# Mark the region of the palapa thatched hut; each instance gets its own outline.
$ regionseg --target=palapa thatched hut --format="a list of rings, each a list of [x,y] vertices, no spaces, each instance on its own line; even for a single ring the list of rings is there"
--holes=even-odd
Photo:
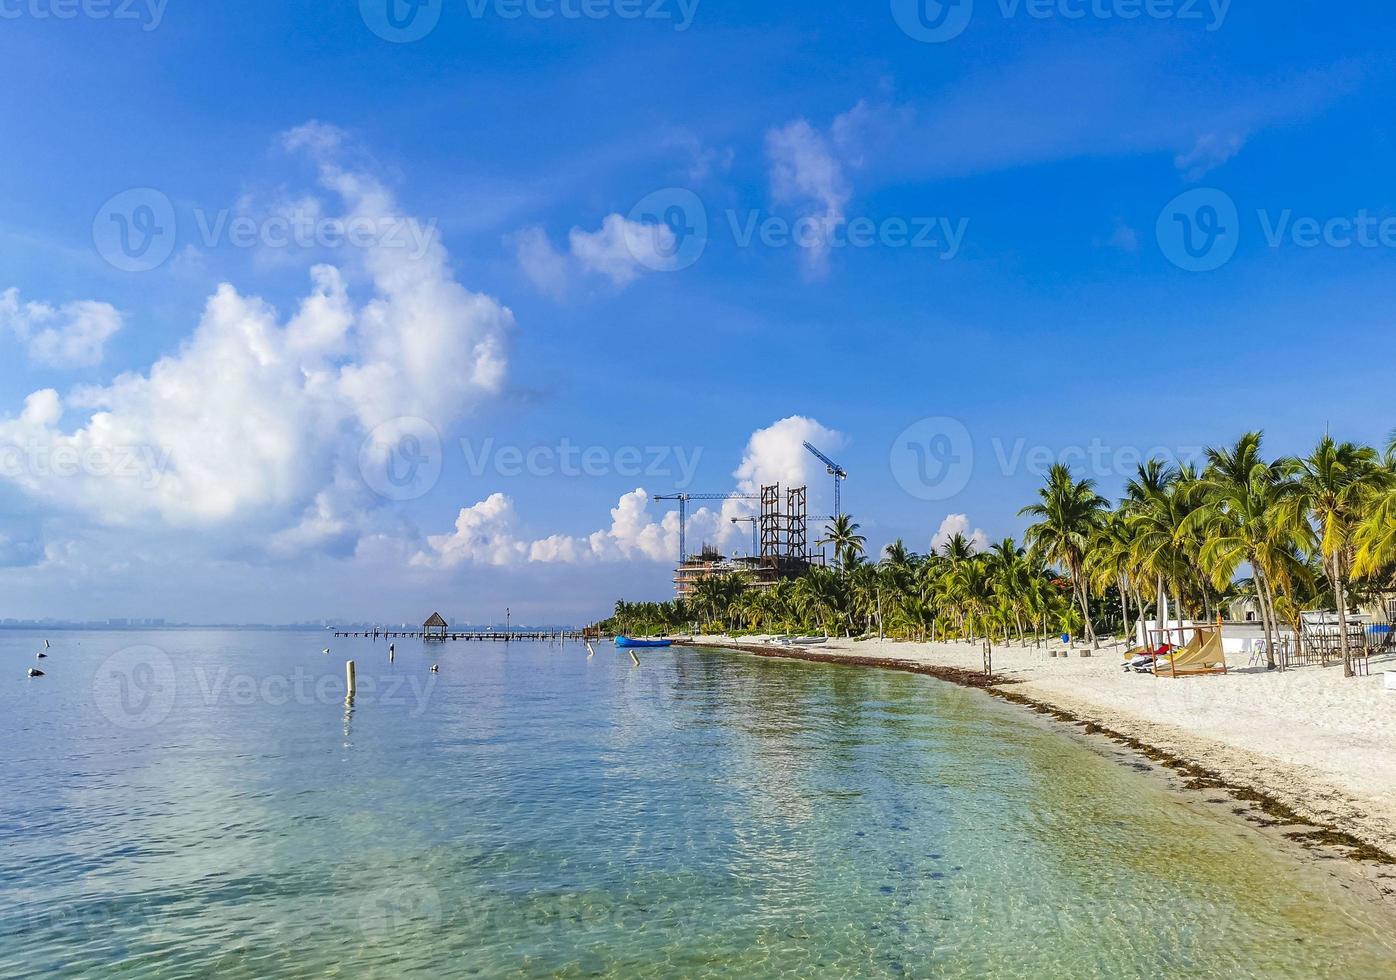
[[[445,639],[449,629],[449,625],[439,613],[435,612],[425,621],[423,629],[424,637],[428,639]]]

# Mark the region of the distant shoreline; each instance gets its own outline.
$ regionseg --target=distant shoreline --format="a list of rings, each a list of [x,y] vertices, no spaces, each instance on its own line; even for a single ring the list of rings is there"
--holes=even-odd
[[[60,632],[138,632],[200,630],[300,632],[321,632],[337,630],[373,630],[376,624],[367,623],[322,625],[210,624],[181,623],[154,625],[113,625],[94,623],[24,623],[20,624],[0,624],[0,631],[19,632],[47,631]],[[517,632],[555,631],[560,630],[575,631],[578,627],[551,625],[514,625],[510,629]],[[469,624],[459,627],[460,630],[506,630],[503,625],[479,625]],[[412,625],[388,627],[392,629],[415,629]],[[383,629],[383,623],[378,623],[376,628]]]

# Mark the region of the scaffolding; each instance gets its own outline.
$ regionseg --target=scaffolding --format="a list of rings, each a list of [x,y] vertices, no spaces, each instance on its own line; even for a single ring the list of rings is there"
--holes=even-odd
[[[808,544],[808,514],[807,487],[790,488],[787,493],[786,518],[787,523],[786,544],[786,557],[793,562],[807,562],[809,553]]]
[[[776,562],[784,553],[785,532],[784,517],[780,508],[780,485],[776,484],[761,487],[760,530],[760,558],[763,565]]]
[[[677,570],[675,580],[676,594],[681,597],[690,595],[699,582],[718,576],[740,574],[751,588],[768,590],[779,581],[794,578],[806,572],[814,561],[822,561],[822,557],[810,555],[808,536],[808,493],[806,487],[790,488],[783,494],[779,484],[761,487],[759,516],[755,519],[759,536],[759,554],[748,558],[727,558],[710,545],[705,545],[701,554],[686,557]]]

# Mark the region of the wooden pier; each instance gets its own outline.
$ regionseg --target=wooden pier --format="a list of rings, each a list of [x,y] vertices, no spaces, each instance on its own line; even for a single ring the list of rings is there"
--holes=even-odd
[[[371,629],[367,630],[338,630],[334,632],[334,637],[375,639],[382,638],[392,639],[399,638],[438,641],[460,641],[547,642],[563,640],[581,640],[584,632],[579,630],[557,631],[471,631],[467,632],[451,631],[444,632],[397,629]]]

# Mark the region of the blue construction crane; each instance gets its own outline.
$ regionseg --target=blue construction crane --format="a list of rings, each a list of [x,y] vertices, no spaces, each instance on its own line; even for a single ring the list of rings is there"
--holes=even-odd
[[[692,500],[717,500],[740,499],[754,500],[760,499],[758,495],[736,493],[722,494],[700,494],[678,493],[666,495],[653,495],[652,499],[660,501],[671,500],[678,500],[680,521],[679,534],[679,566],[683,565],[687,559],[686,542],[686,511],[688,502]]]
[[[831,459],[809,442],[804,442],[804,447],[826,465],[828,474],[832,476],[834,481],[834,512],[832,516],[835,519],[842,515],[841,500],[841,482],[847,479],[848,475],[846,470]]]

